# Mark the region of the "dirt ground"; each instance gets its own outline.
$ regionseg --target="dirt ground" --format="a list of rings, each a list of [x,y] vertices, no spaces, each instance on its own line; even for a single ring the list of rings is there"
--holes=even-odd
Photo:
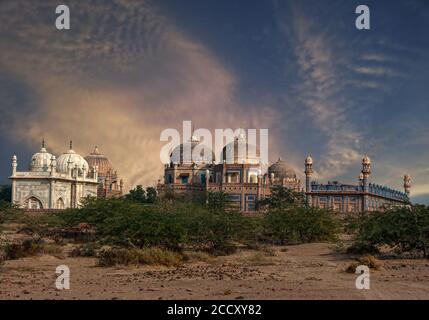
[[[47,255],[25,258],[6,262],[0,269],[0,299],[429,299],[429,259],[404,259],[382,260],[384,267],[379,271],[370,271],[370,290],[359,290],[354,286],[357,275],[344,272],[353,260],[350,256],[339,254],[328,244],[306,244],[302,245],[270,248],[269,252],[245,250],[226,257],[218,257],[206,262],[191,263],[179,268],[173,268],[149,266],[104,268],[97,267],[95,258],[84,258],[56,257]],[[70,289],[60,291],[55,288],[56,277],[55,270],[58,265],[67,265],[71,272]]]

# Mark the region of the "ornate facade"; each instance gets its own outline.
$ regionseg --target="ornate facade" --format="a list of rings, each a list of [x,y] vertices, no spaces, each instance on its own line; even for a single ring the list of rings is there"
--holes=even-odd
[[[300,182],[292,168],[284,161],[280,159],[274,164],[268,168],[268,172],[264,174],[267,164],[261,163],[258,152],[254,155],[249,155],[248,149],[256,150],[255,146],[248,145],[244,136],[240,134],[233,142],[225,146],[220,157],[222,163],[215,163],[215,155],[209,157],[202,152],[196,159],[186,159],[183,150],[186,146],[180,145],[172,152],[169,164],[165,165],[164,172],[164,181],[158,184],[158,191],[162,194],[166,192],[179,193],[213,191],[221,191],[229,194],[232,204],[241,211],[246,212],[256,211],[256,202],[270,195],[270,187],[274,185],[282,185],[298,191],[301,189]],[[200,142],[194,135],[188,143],[192,152]],[[244,150],[242,156],[240,150]]]
[[[282,185],[293,190],[305,192],[306,198],[309,205],[324,208],[343,213],[383,210],[392,206],[409,204],[410,178],[407,174],[404,178],[405,193],[369,182],[371,171],[371,162],[368,156],[362,160],[362,170],[359,183],[355,185],[332,182],[321,184],[311,180],[313,173],[313,159],[309,156],[305,161],[305,172],[306,180],[305,189],[301,189],[300,181],[297,177],[294,170],[282,159],[268,167],[268,173],[262,174],[265,165],[259,161],[259,157],[239,156],[240,145],[244,145],[243,150],[250,150],[243,136],[237,136],[233,143],[224,147],[220,158],[223,162],[215,164],[214,155],[208,157],[201,153],[194,159],[186,159],[183,150],[185,145],[180,145],[172,152],[169,164],[165,165],[164,172],[164,181],[158,181],[158,191],[162,194],[167,192],[180,194],[195,192],[221,191],[228,193],[234,206],[243,212],[251,212],[256,210],[256,202],[270,196],[270,190],[273,185]],[[199,139],[193,136],[188,144],[192,152],[199,144]],[[233,150],[232,157],[228,158],[226,149]]]
[[[82,199],[88,196],[97,197],[98,177],[98,171],[97,167],[90,167],[87,161],[73,150],[71,142],[70,149],[57,158],[52,154],[47,151],[43,143],[40,151],[32,156],[28,171],[17,171],[18,161],[15,154],[12,159],[12,174],[10,178],[12,182],[12,203],[24,208],[32,210],[75,208],[81,203]]]
[[[90,167],[98,167],[98,180],[99,184],[97,194],[99,198],[115,198],[123,196],[123,180],[118,178],[117,172],[113,167],[110,161],[106,156],[99,152],[97,145],[92,153],[91,153],[84,158],[88,163]]]
[[[411,179],[409,175],[404,175],[404,188],[405,192],[398,191],[388,187],[375,184],[368,181],[371,173],[371,162],[369,157],[364,157],[362,161],[362,170],[359,176],[359,181],[356,185],[350,184],[344,184],[337,182],[329,182],[326,184],[320,184],[311,180],[313,172],[313,159],[309,156],[305,161],[306,191],[307,200],[309,205],[333,210],[337,212],[346,213],[351,213],[381,210],[381,211],[393,206],[401,206],[406,205],[410,202],[409,197],[411,185]]]

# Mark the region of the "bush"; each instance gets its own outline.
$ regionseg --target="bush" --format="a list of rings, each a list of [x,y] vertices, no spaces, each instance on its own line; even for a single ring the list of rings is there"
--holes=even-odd
[[[321,241],[333,241],[337,239],[339,231],[339,222],[331,212],[322,209],[305,207],[290,206],[283,209],[271,210],[265,217],[264,222],[265,234],[268,240],[276,244],[301,243],[305,243]]]
[[[70,253],[69,255],[72,257],[95,257],[97,253],[98,246],[97,245],[92,243],[88,243],[88,244],[81,245],[73,248]]]
[[[355,238],[350,250],[354,251],[369,252],[376,252],[383,246],[388,246],[399,254],[404,253],[419,254],[427,257],[429,254],[429,207],[423,206],[416,206],[412,207],[394,208],[384,212],[375,212],[362,214],[348,222],[349,230],[355,233]]]
[[[14,260],[19,259],[24,257],[33,256],[39,254],[42,250],[42,246],[36,243],[31,239],[26,239],[21,243],[8,243],[3,246],[3,260]]]
[[[51,226],[58,228],[76,228],[77,224],[87,223],[95,232],[95,241],[108,245],[143,248],[148,247],[159,247],[174,251],[181,251],[187,246],[197,249],[232,252],[235,241],[244,241],[249,238],[255,228],[249,227],[254,223],[251,218],[236,212],[223,212],[215,213],[208,210],[205,205],[179,202],[169,203],[159,203],[150,205],[135,203],[120,199],[96,200],[91,199],[85,202],[81,208],[68,210],[56,214],[56,220],[51,217]]]

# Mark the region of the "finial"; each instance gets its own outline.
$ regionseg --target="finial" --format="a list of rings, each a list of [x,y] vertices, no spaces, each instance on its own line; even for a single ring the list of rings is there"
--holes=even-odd
[[[41,147],[44,148],[45,148],[45,140],[43,137],[42,142],[42,143]]]
[[[70,144],[69,145],[71,151],[73,148],[73,143],[71,139],[70,141]]]

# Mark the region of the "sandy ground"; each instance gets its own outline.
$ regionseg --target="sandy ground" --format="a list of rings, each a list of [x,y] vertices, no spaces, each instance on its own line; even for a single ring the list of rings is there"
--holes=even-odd
[[[92,258],[60,258],[47,255],[8,261],[0,269],[0,299],[429,299],[429,259],[407,260],[403,259],[383,260],[384,267],[379,271],[372,271],[370,276],[371,286],[369,290],[358,290],[355,286],[356,275],[344,272],[347,266],[354,260],[350,257],[336,253],[329,244],[307,244],[303,245],[272,248],[274,255],[253,251],[241,251],[230,256],[216,258],[212,261],[187,264],[179,268],[155,267],[151,266],[103,268],[96,266],[96,260]],[[55,288],[56,266],[65,264],[71,269],[71,289],[60,291]]]

